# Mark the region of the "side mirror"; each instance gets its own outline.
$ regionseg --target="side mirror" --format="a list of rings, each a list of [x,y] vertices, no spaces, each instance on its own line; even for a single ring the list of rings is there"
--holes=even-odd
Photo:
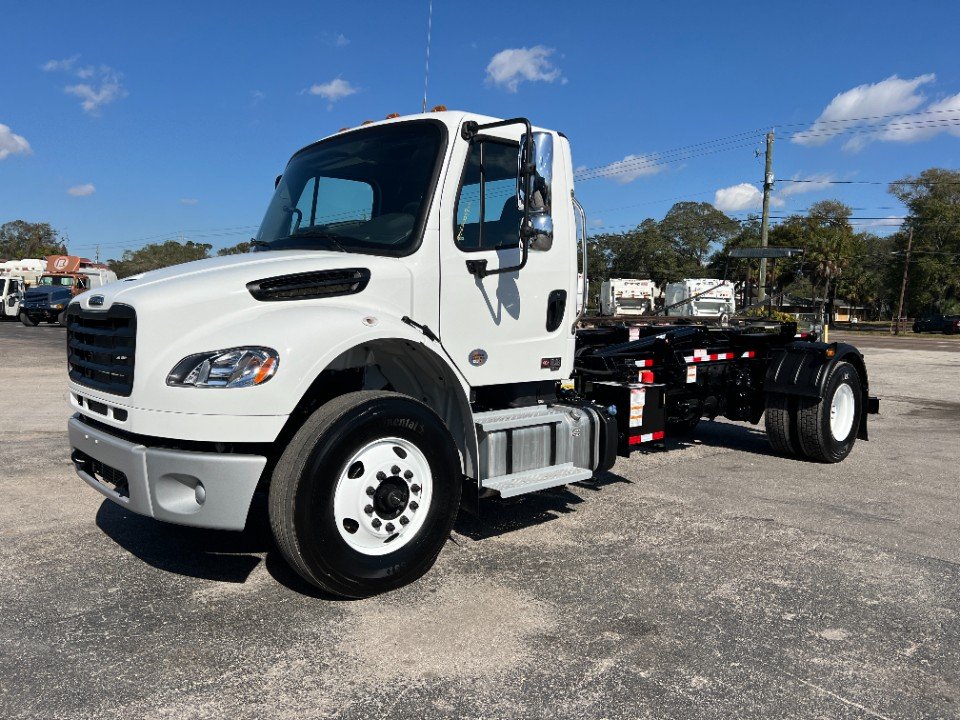
[[[552,205],[553,135],[547,132],[533,132],[528,150],[527,134],[521,136],[520,149],[518,155],[517,196],[518,210],[526,210],[529,216],[529,224],[521,230],[521,236],[528,240],[530,250],[545,251],[552,247],[553,237],[553,229],[551,213]]]

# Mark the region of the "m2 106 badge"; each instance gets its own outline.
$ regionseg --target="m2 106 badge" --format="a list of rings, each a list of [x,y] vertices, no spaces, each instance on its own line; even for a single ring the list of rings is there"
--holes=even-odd
[[[484,365],[488,358],[487,352],[482,349],[478,348],[471,351],[468,357],[470,364],[476,367]]]
[[[561,366],[561,357],[554,357],[550,358],[541,358],[541,369],[545,369],[553,371],[558,371]]]

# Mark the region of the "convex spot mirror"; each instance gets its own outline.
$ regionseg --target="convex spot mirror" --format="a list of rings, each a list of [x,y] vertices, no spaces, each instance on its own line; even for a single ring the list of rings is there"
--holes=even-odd
[[[518,209],[522,211],[526,208],[529,216],[529,222],[527,228],[521,228],[521,236],[528,240],[530,250],[541,251],[548,251],[553,244],[552,202],[553,134],[546,132],[533,132],[529,150],[526,134],[521,137],[518,156],[517,195]]]

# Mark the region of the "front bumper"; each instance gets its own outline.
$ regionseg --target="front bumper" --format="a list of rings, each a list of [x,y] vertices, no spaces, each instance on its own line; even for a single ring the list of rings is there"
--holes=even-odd
[[[264,456],[200,452],[153,448],[125,440],[83,423],[76,415],[67,422],[76,473],[88,484],[109,499],[133,512],[171,523],[209,528],[240,530],[244,528],[252,497],[266,463]]]

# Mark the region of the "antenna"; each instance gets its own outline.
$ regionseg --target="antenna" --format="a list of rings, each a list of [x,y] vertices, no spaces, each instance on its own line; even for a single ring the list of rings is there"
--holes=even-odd
[[[429,72],[430,44],[431,44],[432,17],[432,0],[428,0],[428,26],[426,50],[425,75],[424,84],[424,93],[422,105],[422,112],[426,114],[427,102],[427,96]]]

